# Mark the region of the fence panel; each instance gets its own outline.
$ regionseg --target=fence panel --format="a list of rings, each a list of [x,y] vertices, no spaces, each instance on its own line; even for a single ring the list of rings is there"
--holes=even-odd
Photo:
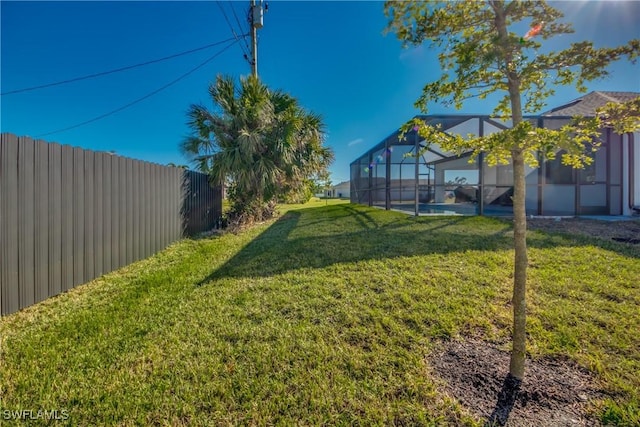
[[[143,199],[143,206],[144,218],[145,218],[143,226],[144,236],[144,255],[145,257],[149,256],[152,252],[151,247],[151,236],[149,216],[150,216],[151,186],[150,167],[151,165],[145,162],[143,170],[143,180],[145,188],[145,191]]]
[[[157,192],[156,203],[156,220],[157,240],[157,244],[158,248],[164,247],[163,222],[164,215],[163,214],[163,206],[164,202],[163,193],[164,193],[162,185],[162,166],[157,165],[156,170],[158,181],[158,187],[163,190]]]
[[[48,186],[47,190],[48,208],[48,296],[58,295],[62,290],[62,200],[61,196],[62,192],[62,147],[57,144],[47,144],[49,165],[48,172]]]
[[[49,210],[48,187],[49,155],[47,142],[42,141],[35,141],[34,161],[35,165],[34,176],[34,238],[35,244],[34,251],[34,285],[35,289],[34,300],[36,302],[46,299],[49,295],[49,261],[48,257],[49,243]]]
[[[152,253],[156,251],[158,246],[158,232],[157,228],[158,210],[157,201],[158,203],[158,196],[157,175],[157,165],[150,165],[150,173],[151,181],[154,185],[152,190],[150,193],[150,208],[149,221],[150,225],[151,247],[151,251]]]
[[[159,189],[156,193],[156,204],[155,202],[156,210],[156,224],[157,242],[157,246],[158,250],[165,247],[163,232],[163,206],[164,202],[163,193],[165,192],[162,183],[163,167],[159,165],[156,165],[157,184]]]
[[[143,258],[140,248],[141,232],[140,228],[141,216],[140,209],[141,205],[140,200],[140,169],[141,163],[135,160],[133,163],[132,187],[133,211],[133,248],[134,252],[133,257],[135,261],[139,260]]]
[[[120,187],[119,183],[120,177],[120,164],[118,156],[113,155],[111,159],[111,261],[113,270],[120,268],[121,266],[119,253],[120,253],[120,200]]]
[[[94,224],[95,220],[94,203],[95,192],[94,187],[94,179],[95,175],[94,162],[94,152],[90,151],[84,151],[84,204],[83,209],[84,227],[81,223],[79,226],[83,230],[84,242],[84,278],[82,283],[92,280],[95,276],[94,271],[94,257],[95,253],[94,242]]]
[[[35,196],[34,169],[35,141],[21,136],[18,141],[18,193],[19,197],[18,204],[18,219],[19,239],[18,243],[19,265],[18,281],[20,292],[20,309],[35,303],[34,262],[34,247],[35,243],[34,228],[34,200]]]
[[[103,161],[104,153],[96,152],[94,155],[94,169],[95,173],[94,182],[94,223],[93,231],[94,253],[94,273],[95,277],[99,277],[105,272],[103,264],[104,256],[104,242],[103,238],[104,234],[104,190],[103,179],[104,173],[103,168],[104,164]]]
[[[111,231],[112,223],[111,211],[112,197],[112,183],[111,176],[112,172],[111,167],[111,158],[114,156],[110,153],[105,153],[102,157],[102,181],[104,189],[103,196],[104,207],[103,212],[104,224],[102,229],[103,243],[102,253],[103,255],[103,264],[104,272],[107,273],[113,269],[111,258],[111,248],[112,244],[111,239],[113,235]]]
[[[73,151],[73,246],[73,282],[71,288],[84,283],[84,209],[84,151],[80,148],[74,146]]]
[[[175,167],[172,185],[173,187],[173,200],[174,204],[172,206],[172,225],[173,223],[172,232],[175,240],[176,236],[181,236],[181,229],[182,223],[180,211],[183,202],[182,198],[184,194],[181,192],[182,178],[182,174],[183,170]]]
[[[186,235],[191,235],[191,222],[194,220],[193,215],[191,215],[192,207],[192,183],[190,171],[183,171],[181,192],[183,196],[180,214],[182,221],[182,225],[181,234]]]
[[[171,244],[175,239],[172,228],[173,212],[176,205],[174,194],[173,180],[175,179],[175,171],[177,168],[173,167],[168,172],[166,179],[166,187],[168,191],[166,193],[166,199],[165,210],[166,216],[165,223],[166,231],[165,240],[167,245]]]
[[[134,171],[134,160],[127,158],[127,243],[128,259],[127,264],[137,261],[134,236],[137,231],[134,226],[135,209],[134,204],[135,204],[134,195],[135,178]]]
[[[126,232],[127,222],[126,201],[127,186],[126,177],[127,171],[125,158],[118,156],[116,159],[118,163],[119,174],[118,179],[118,216],[119,214],[118,241],[119,246],[117,255],[119,259],[118,265],[121,267],[127,265],[127,239]]]
[[[111,177],[112,173],[112,155],[109,153],[104,153],[102,157],[103,165],[103,174],[102,178],[103,186],[103,201],[104,205],[103,214],[103,218],[104,222],[103,227],[103,267],[105,273],[113,270],[112,259],[112,206],[112,181]]]
[[[158,187],[163,190],[158,191],[156,204],[157,208],[157,220],[158,248],[166,247],[164,239],[164,211],[165,201],[163,196],[166,191],[163,186],[164,182],[164,172],[163,167],[158,165],[157,167]]]
[[[1,215],[2,241],[2,258],[0,262],[2,278],[2,289],[0,289],[2,296],[2,312],[9,313],[20,309],[18,278],[19,263],[18,244],[19,236],[17,224],[18,220],[18,139],[13,135],[3,134],[1,139],[0,178],[0,186],[2,194],[0,198],[2,209]]]
[[[222,210],[221,189],[209,187],[206,175],[173,167],[167,167],[113,155],[6,134],[2,134],[0,141],[0,314],[6,315],[82,284],[94,278],[151,255],[184,236],[191,235],[213,227]]]
[[[75,214],[74,197],[74,151],[72,147],[65,145],[61,147],[61,191],[60,195],[61,205],[61,292],[67,291],[73,287],[75,266],[74,259],[74,218]]]

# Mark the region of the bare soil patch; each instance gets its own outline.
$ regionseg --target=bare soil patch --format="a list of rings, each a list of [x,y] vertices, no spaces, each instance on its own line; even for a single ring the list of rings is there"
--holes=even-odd
[[[548,219],[533,218],[527,220],[527,225],[530,230],[539,230],[547,232],[556,232],[589,236],[605,240],[614,241],[635,245],[640,245],[640,220],[603,221],[599,220],[578,218]]]
[[[538,426],[594,426],[600,423],[588,413],[589,407],[596,401],[602,400],[606,395],[597,387],[591,373],[568,360],[544,358],[535,360],[527,359],[525,378],[511,401],[503,399],[514,387],[507,379],[509,360],[509,353],[492,344],[470,339],[464,342],[450,341],[446,342],[430,357],[430,363],[436,376],[443,380],[445,393],[459,401],[469,412],[486,421],[486,425],[505,425],[511,427]],[[502,397],[498,405],[500,393]]]

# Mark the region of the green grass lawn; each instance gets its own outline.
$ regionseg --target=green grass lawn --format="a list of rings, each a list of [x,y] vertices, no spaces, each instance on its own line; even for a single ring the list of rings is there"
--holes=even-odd
[[[289,206],[283,216],[242,233],[178,242],[156,256],[105,276],[79,288],[0,320],[0,399],[3,410],[64,410],[71,416],[66,422],[75,425],[149,424],[184,425],[480,425],[459,404],[442,394],[426,359],[440,340],[472,336],[507,345],[511,314],[509,302],[512,279],[512,228],[508,222],[480,217],[414,217],[330,200],[327,207],[324,200],[301,206]],[[639,248],[573,236],[530,233],[529,347],[532,357],[566,355],[594,373],[610,398],[594,407],[604,420],[625,426],[640,422],[640,254]]]

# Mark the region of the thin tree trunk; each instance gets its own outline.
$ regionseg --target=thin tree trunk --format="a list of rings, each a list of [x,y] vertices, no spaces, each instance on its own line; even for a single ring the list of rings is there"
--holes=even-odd
[[[523,149],[516,143],[512,149],[513,176],[514,190],[513,202],[514,224],[514,247],[515,251],[514,264],[514,283],[512,300],[514,317],[512,341],[512,349],[510,361],[510,375],[520,381],[524,378],[526,347],[526,291],[527,269],[526,222],[525,195],[526,187]],[[511,106],[513,128],[517,126],[523,121],[521,98],[521,83],[513,65],[513,51],[509,49],[504,3],[500,1],[491,1],[490,3],[495,13],[495,20],[496,28],[500,37],[500,42],[505,49],[504,66]]]
[[[515,248],[514,271],[514,283],[512,303],[513,307],[513,325],[512,348],[510,363],[510,374],[521,381],[524,376],[526,348],[526,298],[527,264],[528,264],[526,238],[525,181],[525,168],[522,150],[514,149],[512,153],[514,182],[514,196],[513,200],[514,220],[514,244]]]

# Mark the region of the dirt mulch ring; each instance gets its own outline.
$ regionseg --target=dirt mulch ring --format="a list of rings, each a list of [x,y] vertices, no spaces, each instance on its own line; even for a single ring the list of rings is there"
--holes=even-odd
[[[630,220],[610,221],[576,218],[548,219],[533,218],[527,220],[528,229],[549,232],[557,232],[569,234],[580,234],[606,240],[613,241],[635,245],[640,245],[640,220]]]
[[[606,396],[598,388],[590,373],[569,360],[548,359],[527,360],[525,378],[513,400],[503,399],[510,395],[503,392],[514,385],[507,380],[509,361],[509,353],[489,343],[470,339],[463,342],[449,341],[443,344],[439,350],[433,353],[429,361],[436,376],[442,380],[446,393],[460,402],[469,412],[486,421],[486,425],[505,425],[511,427],[538,426],[587,426],[600,425],[598,421],[587,414],[590,402],[601,400]],[[500,405],[497,401],[502,393]]]

